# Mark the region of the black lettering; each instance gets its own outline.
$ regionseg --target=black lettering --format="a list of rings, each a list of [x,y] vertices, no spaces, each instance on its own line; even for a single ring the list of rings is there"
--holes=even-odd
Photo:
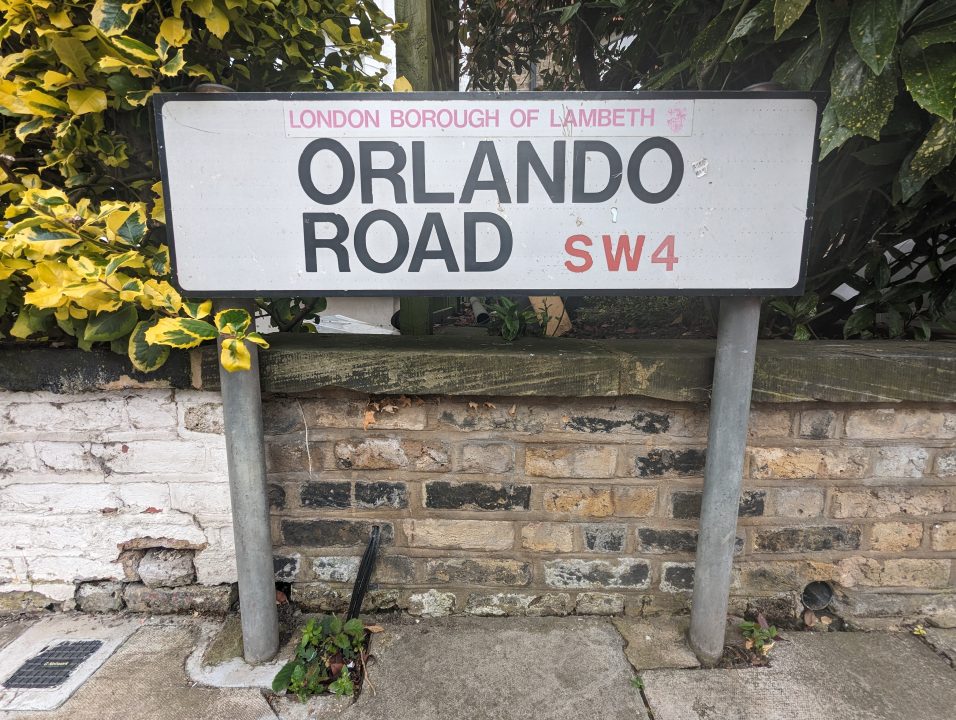
[[[373,203],[373,194],[372,183],[373,179],[381,179],[390,182],[392,186],[396,203],[407,203],[406,190],[404,180],[400,175],[406,164],[407,157],[405,151],[398,143],[391,141],[360,141],[359,146],[359,165],[361,180],[361,191],[362,203],[367,204]],[[393,161],[389,167],[377,168],[372,166],[372,153],[390,153]]]
[[[529,203],[529,168],[534,170],[535,175],[553,203],[563,203],[565,194],[565,141],[555,141],[553,149],[553,174],[549,176],[540,158],[536,152],[531,142],[522,140],[517,143],[517,203]]]
[[[449,238],[447,231],[440,213],[427,213],[414,251],[407,271],[415,273],[420,272],[424,259],[435,259],[444,260],[448,272],[460,272]],[[438,239],[440,250],[428,250],[427,248],[433,229]]]
[[[467,204],[472,202],[475,191],[480,190],[493,190],[497,192],[499,203],[511,203],[510,195],[496,150],[493,141],[480,141],[475,154],[461,194],[460,202]],[[489,180],[479,180],[480,176],[486,161],[493,177]]]
[[[392,272],[401,266],[408,254],[409,248],[409,238],[408,233],[401,219],[394,213],[384,210],[375,210],[365,215],[356,226],[354,234],[354,246],[357,257],[364,266],[374,272],[383,274]],[[372,258],[368,250],[367,232],[372,224],[379,221],[387,223],[394,229],[396,237],[396,250],[391,259],[385,262],[379,262]]]
[[[499,269],[505,265],[510,257],[513,245],[512,233],[509,224],[501,217],[493,213],[479,212],[464,212],[465,272],[490,272]],[[477,261],[477,237],[476,226],[479,222],[493,225],[497,228],[499,236],[499,244],[498,255],[490,261]]]
[[[301,186],[308,196],[316,202],[325,205],[334,205],[345,199],[351,190],[355,179],[355,168],[351,157],[345,148],[337,141],[327,138],[320,138],[309,143],[303,151],[298,164],[298,173]],[[342,180],[340,186],[335,192],[326,194],[317,189],[313,181],[311,168],[313,159],[317,153],[324,150],[330,150],[339,160],[342,167]]]
[[[630,158],[628,165],[628,182],[632,192],[639,200],[651,204],[658,204],[664,202],[675,194],[681,184],[684,172],[684,162],[679,149],[674,142],[669,139],[660,137],[653,137],[645,140],[636,147]],[[671,161],[671,174],[668,182],[663,189],[657,192],[650,192],[643,186],[640,176],[641,165],[646,154],[655,149],[663,150]]]
[[[447,204],[454,203],[454,194],[450,192],[429,192],[425,186],[425,154],[423,141],[412,141],[413,164],[413,193],[414,203],[419,204],[431,203],[436,204]]]
[[[620,187],[622,172],[622,160],[612,145],[602,141],[578,141],[574,143],[573,156],[573,176],[572,203],[596,203],[605,201],[613,197]],[[607,183],[603,189],[595,191],[585,191],[585,179],[588,153],[598,153],[604,155],[607,159],[609,167],[609,175]]]
[[[348,253],[343,244],[348,236],[348,226],[344,218],[340,215],[332,213],[303,213],[306,272],[317,272],[317,264],[316,251],[320,248],[330,249],[335,253],[339,272],[350,272]],[[315,238],[315,225],[319,223],[327,223],[335,226],[336,234],[331,238]]]

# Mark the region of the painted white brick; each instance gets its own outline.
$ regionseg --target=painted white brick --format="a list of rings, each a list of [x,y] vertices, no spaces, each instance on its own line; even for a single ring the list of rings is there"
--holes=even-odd
[[[110,472],[122,474],[145,473],[192,473],[207,471],[206,449],[204,445],[186,440],[147,440],[124,443],[93,444],[92,454],[103,461]]]
[[[0,475],[15,472],[35,470],[37,466],[37,462],[33,445],[29,443],[0,443]]]
[[[131,427],[137,429],[167,429],[174,432],[178,426],[178,415],[176,403],[172,392],[163,390],[145,390],[126,397],[126,407]]]
[[[165,483],[149,482],[126,482],[114,485],[114,490],[122,506],[129,510],[142,512],[148,508],[167,509],[171,508],[169,489]]]
[[[98,558],[75,556],[61,556],[48,555],[28,559],[28,563],[30,578],[36,582],[61,581],[83,581],[105,579],[120,579],[124,576],[120,563],[113,563],[102,557]]]
[[[104,508],[115,507],[119,502],[114,488],[106,484],[88,484],[79,489],[72,483],[46,484],[31,484],[7,486],[0,495],[0,509],[5,511],[42,512],[46,511],[62,513],[99,511]]]
[[[91,452],[91,443],[55,442],[36,442],[34,445],[41,469],[58,473],[65,473],[86,472],[104,475],[103,466]]]
[[[214,585],[237,582],[237,575],[233,529],[230,524],[216,527],[207,527],[206,532],[209,544],[207,548],[195,554],[194,561],[198,583],[205,585]]]
[[[191,483],[184,483],[170,484],[169,489],[172,508],[186,512],[201,514],[217,514],[227,516],[231,513],[231,503],[228,483],[224,481],[216,484],[208,483],[197,484]]]
[[[45,596],[56,602],[65,602],[73,599],[75,594],[75,586],[70,583],[34,583],[31,588],[33,591]]]
[[[38,402],[8,405],[6,413],[11,428],[44,431],[60,430],[65,431],[75,430],[89,433],[93,432],[124,429],[127,425],[124,410],[124,397],[118,396],[92,400],[80,399],[85,396],[59,396],[54,402]]]

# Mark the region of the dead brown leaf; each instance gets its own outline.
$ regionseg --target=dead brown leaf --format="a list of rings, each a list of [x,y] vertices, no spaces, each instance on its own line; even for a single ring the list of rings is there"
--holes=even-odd
[[[384,628],[379,625],[369,625],[364,627],[368,632],[373,633],[379,633],[384,632]]]
[[[468,405],[469,409],[476,410],[480,407],[479,406],[478,403],[474,402],[469,402]]]

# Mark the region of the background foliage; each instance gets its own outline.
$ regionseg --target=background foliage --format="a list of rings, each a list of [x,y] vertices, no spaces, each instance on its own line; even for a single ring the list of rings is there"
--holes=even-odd
[[[578,0],[465,0],[462,13],[463,68],[475,89],[512,89],[535,67],[539,89],[739,89],[771,79],[788,89],[823,91],[826,95],[807,296],[798,299],[778,298],[767,304],[765,332],[803,338],[818,335],[913,337],[926,340],[935,332],[956,332],[951,316],[956,308],[956,194],[956,0]],[[859,293],[847,301],[831,293],[845,284]]]
[[[222,83],[238,90],[383,90],[384,69],[370,71],[362,62],[369,57],[387,63],[381,53],[382,37],[398,29],[371,0],[275,0],[95,0],[0,0],[0,197],[5,225],[0,241],[0,337],[34,338],[89,347],[102,342],[129,356],[137,369],[153,370],[164,362],[170,347],[190,347],[223,334],[223,364],[234,369],[248,365],[248,352],[241,340],[263,341],[249,330],[249,314],[222,313],[211,319],[211,302],[186,302],[168,282],[169,256],[164,240],[162,196],[152,152],[148,100],[156,92],[191,90],[200,82]],[[281,329],[293,329],[322,309],[321,302],[291,299],[260,302]]]

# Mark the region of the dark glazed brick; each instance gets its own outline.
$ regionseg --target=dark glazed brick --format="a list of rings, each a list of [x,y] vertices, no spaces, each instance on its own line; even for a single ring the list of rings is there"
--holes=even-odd
[[[381,527],[380,541],[382,545],[392,544],[394,537],[394,530],[390,523],[363,521],[333,520],[287,520],[282,521],[282,532],[285,545],[296,546],[330,547],[337,546],[367,546],[373,524]]]
[[[693,565],[665,565],[661,589],[665,591],[679,591],[684,590],[688,591],[693,590],[694,584],[694,569]]]
[[[591,551],[600,552],[621,552],[624,548],[626,529],[624,525],[604,524],[593,524],[584,526],[584,536],[586,548]]]
[[[609,433],[621,427],[628,426],[640,432],[648,434],[660,434],[668,431],[671,423],[669,415],[660,413],[640,411],[636,413],[628,420],[611,419],[589,416],[572,416],[567,424],[567,428],[577,431],[592,433]]]
[[[594,588],[598,587],[647,588],[649,581],[650,566],[645,560],[604,561],[602,560],[584,561],[571,559],[545,562],[546,583],[551,587],[566,588]]]
[[[861,532],[860,526],[841,527],[837,526],[820,526],[816,527],[785,528],[772,530],[758,530],[754,533],[755,547],[756,551],[775,552],[789,552],[839,550],[854,550],[859,548]]]
[[[371,579],[372,583],[378,583],[394,585],[407,585],[415,582],[415,564],[412,558],[401,556],[380,556],[376,561]]]
[[[686,530],[661,530],[649,528],[638,529],[638,537],[643,551],[656,553],[695,552],[697,543],[698,531]]]
[[[697,531],[691,530],[662,530],[650,528],[642,528],[637,531],[642,551],[652,553],[690,553],[696,550],[698,535]],[[735,541],[734,554],[739,553],[743,548],[743,538],[737,537]]]
[[[671,494],[672,510],[672,517],[676,519],[696,519],[700,517],[701,501],[701,491],[678,491]],[[766,493],[762,491],[745,491],[742,495],[738,507],[738,516],[743,517],[753,517],[762,516],[764,512]]]
[[[530,564],[509,560],[445,558],[432,560],[426,563],[426,581],[468,585],[480,585],[485,584],[515,586],[526,586],[531,582],[532,572]]]
[[[379,482],[357,482],[355,486],[355,503],[358,508],[378,508],[383,507],[399,509],[408,507],[407,489],[405,483]]]
[[[741,517],[758,517],[764,514],[765,503],[766,495],[765,491],[745,491],[742,495],[738,507],[738,515]]]
[[[635,470],[640,477],[672,475],[684,476],[699,475],[703,472],[706,454],[704,450],[696,449],[673,450],[669,449],[656,449],[649,451],[645,456],[638,456],[635,460]]]
[[[297,577],[300,565],[300,558],[296,556],[273,556],[275,581],[288,582],[294,581]]]
[[[528,510],[530,505],[531,486],[527,485],[514,486],[514,485],[503,486],[481,483],[465,483],[433,482],[426,485],[426,507],[436,509],[518,510]]]
[[[351,507],[351,482],[308,482],[300,490],[300,502],[303,507],[332,508],[344,509]]]
[[[286,502],[286,490],[281,486],[271,482],[268,486],[268,495],[270,507],[277,509],[284,509]]]

